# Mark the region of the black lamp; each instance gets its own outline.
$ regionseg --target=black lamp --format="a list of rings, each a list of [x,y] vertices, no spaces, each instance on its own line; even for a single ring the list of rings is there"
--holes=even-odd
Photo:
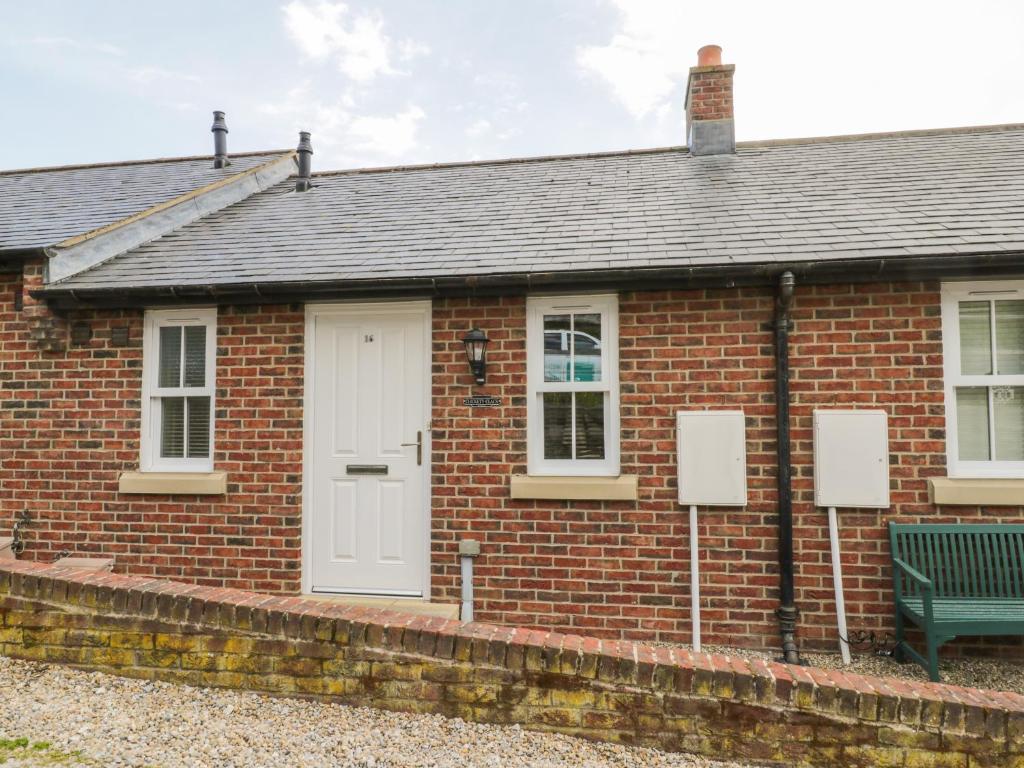
[[[466,353],[470,368],[474,376],[477,385],[483,385],[485,381],[486,349],[489,340],[484,332],[478,328],[473,328],[462,340],[465,346]]]

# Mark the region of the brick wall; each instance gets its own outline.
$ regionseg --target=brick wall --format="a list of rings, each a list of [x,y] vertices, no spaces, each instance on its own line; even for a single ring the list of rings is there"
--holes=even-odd
[[[77,311],[57,318],[26,295],[24,311],[14,311],[14,294],[38,282],[40,265],[31,265],[24,276],[0,275],[0,527],[9,532],[13,519],[27,509],[33,520],[26,530],[28,558],[52,561],[61,551],[115,556],[118,570],[191,580],[200,583],[272,591],[296,591],[299,584],[302,400],[304,315],[301,306],[221,307],[218,319],[218,380],[216,409],[215,466],[229,472],[229,493],[224,496],[136,496],[117,493],[120,472],[138,469],[142,354],[142,311],[132,310]],[[67,328],[78,322],[88,323],[93,337],[84,344],[71,343]],[[118,346],[112,339],[115,328],[128,329],[128,343]]]
[[[680,408],[743,408],[748,416],[749,505],[743,510],[700,510],[704,641],[760,647],[777,644],[774,402],[769,290],[627,292],[620,299],[622,469],[639,477],[640,502],[550,502],[509,500],[509,476],[526,472],[525,300],[521,298],[437,299],[434,311],[432,572],[434,599],[455,602],[459,595],[457,539],[471,534],[485,545],[477,563],[479,616],[487,621],[635,639],[689,642],[689,553],[686,514],[675,501],[674,412]],[[26,298],[27,313],[12,310],[22,277],[0,277],[0,530],[25,508],[32,514],[26,557],[50,561],[61,551],[115,555],[119,571],[274,592],[298,591],[300,558],[303,313],[301,306],[223,307],[219,310],[216,466],[229,471],[229,493],[222,497],[125,496],[117,493],[117,476],[138,464],[142,313],[134,310],[75,312],[47,327],[64,341],[53,351],[40,350],[38,328],[51,316]],[[926,477],[945,474],[938,284],[884,284],[832,287],[797,287],[792,362],[797,602],[802,612],[799,635],[805,646],[835,649],[835,627],[825,516],[812,505],[811,410],[818,406],[884,407],[890,414],[893,513],[844,511],[840,513],[850,629],[887,629],[891,604],[885,521],[1019,521],[1021,509],[932,508],[927,502]],[[473,389],[460,337],[477,323],[490,335],[487,385],[478,391],[503,397],[502,407],[469,410],[460,403]],[[84,320],[92,327],[93,339],[81,346],[67,344],[67,325]],[[120,326],[130,330],[127,346],[114,346],[111,332]],[[1020,648],[1003,643],[999,651],[1016,655]],[[36,266],[25,279],[39,280]]]
[[[712,65],[691,68],[688,83],[687,110],[687,121],[698,120],[719,120],[733,118],[734,107],[733,98],[733,83],[734,65]]]
[[[876,678],[615,641],[434,618],[108,574],[83,573],[26,562],[0,561],[0,652],[19,658],[68,664],[136,677],[307,696],[384,709],[437,714],[481,722],[522,725],[527,728],[725,758],[747,758],[782,766],[918,766],[1010,768],[1024,761],[1024,696]]]
[[[743,510],[699,510],[704,642],[777,647],[777,538],[772,332],[773,295],[765,290],[630,292],[620,297],[622,472],[639,475],[640,499],[637,503],[513,501],[508,498],[508,476],[526,472],[525,413],[525,299],[458,299],[435,303],[434,590],[439,597],[456,600],[459,588],[454,541],[469,534],[485,543],[477,562],[479,617],[489,621],[590,632],[605,637],[690,641],[688,523],[676,499],[674,413],[679,408],[741,408],[747,413],[749,505]],[[893,512],[843,511],[840,519],[850,629],[886,630],[892,626],[886,521],[1020,521],[1021,509],[934,508],[927,503],[927,477],[945,473],[939,284],[912,283],[797,288],[791,345],[796,580],[801,642],[807,647],[835,649],[835,624],[826,518],[813,504],[811,411],[816,407],[877,407],[889,411]],[[470,411],[460,405],[471,383],[458,338],[475,323],[492,338],[486,392],[503,398],[502,408]],[[1019,648],[1003,643],[1001,650],[1016,654]]]

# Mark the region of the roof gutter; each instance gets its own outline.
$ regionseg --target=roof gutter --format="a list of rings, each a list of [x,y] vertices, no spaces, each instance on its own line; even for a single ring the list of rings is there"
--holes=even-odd
[[[811,260],[765,264],[739,264],[653,268],[634,268],[411,278],[346,278],[317,281],[306,280],[270,283],[249,281],[227,284],[86,288],[63,287],[59,283],[32,291],[33,296],[65,307],[86,306],[130,307],[188,303],[269,303],[275,301],[309,301],[339,297],[420,295],[425,296],[461,296],[589,289],[656,290],[664,288],[774,286],[783,272],[790,271],[804,284],[913,280],[1018,273],[1024,270],[1024,251],[999,253],[943,254],[876,259]]]
[[[23,263],[28,260],[47,257],[47,250],[43,247],[23,247],[21,248],[0,249],[0,273],[19,272],[23,269]]]

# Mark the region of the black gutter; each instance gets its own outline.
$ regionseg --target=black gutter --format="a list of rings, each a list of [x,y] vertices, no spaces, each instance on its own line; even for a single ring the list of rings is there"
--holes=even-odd
[[[504,295],[552,290],[663,290],[668,286],[677,288],[773,286],[782,272],[789,271],[806,284],[925,280],[964,276],[976,277],[1024,271],[1024,251],[967,255],[942,254],[884,259],[830,259],[772,263],[615,269],[412,278],[345,278],[317,281],[298,281],[267,283],[251,282],[220,284],[95,288],[78,289],[57,284],[31,291],[33,297],[50,301],[61,307],[96,306],[126,307],[189,303],[252,303],[297,302],[352,297]]]
[[[0,272],[7,273],[18,273],[22,271],[25,261],[31,259],[47,257],[47,250],[43,247],[20,247],[6,249],[0,248]]]
[[[780,604],[776,612],[779,622],[784,662],[799,665],[800,659],[796,639],[797,610],[795,604],[793,536],[791,444],[790,433],[789,353],[790,311],[796,282],[792,272],[786,271],[779,276],[775,307],[774,332],[776,363],[775,393],[776,407],[777,445],[778,549],[780,580]]]

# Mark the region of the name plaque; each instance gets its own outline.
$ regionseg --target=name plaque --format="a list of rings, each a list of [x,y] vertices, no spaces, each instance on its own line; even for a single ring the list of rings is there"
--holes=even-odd
[[[498,397],[488,396],[475,396],[471,397],[467,397],[463,399],[463,405],[473,408],[499,407],[502,403],[502,399]]]

